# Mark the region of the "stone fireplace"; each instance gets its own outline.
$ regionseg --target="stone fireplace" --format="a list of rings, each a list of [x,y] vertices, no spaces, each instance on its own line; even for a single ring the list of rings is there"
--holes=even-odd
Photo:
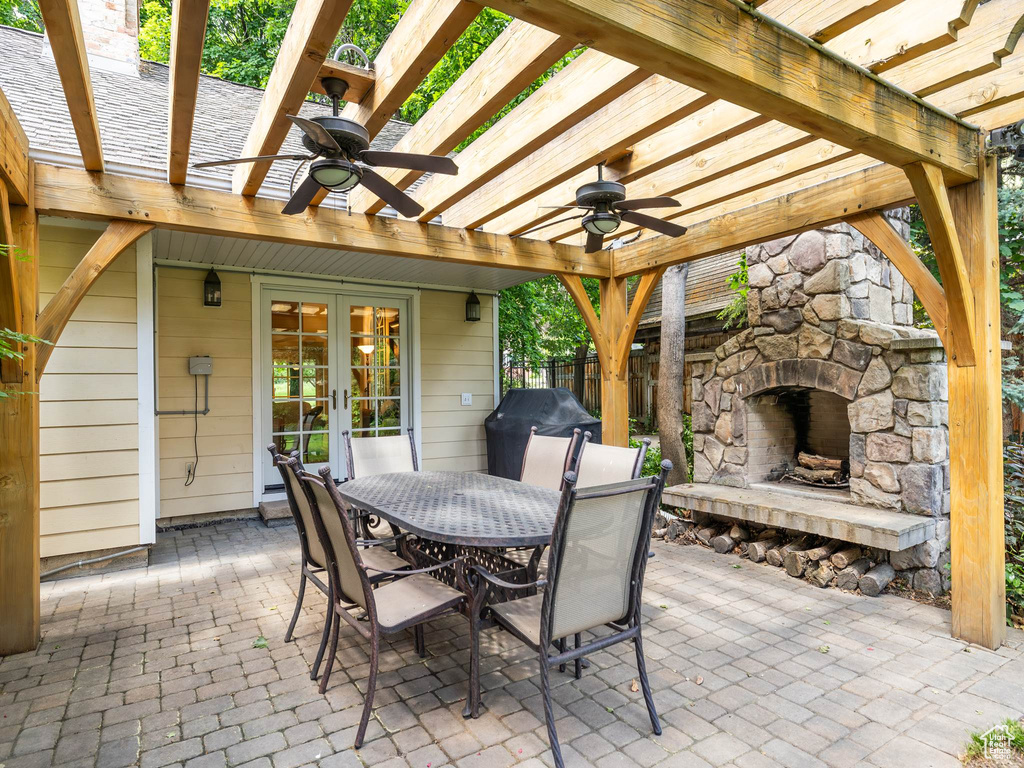
[[[916,585],[934,592],[949,582],[941,561],[947,556],[949,492],[946,364],[943,349],[935,332],[912,327],[913,291],[896,269],[858,231],[842,224],[748,248],[748,327],[693,365],[694,482],[838,501],[864,510],[862,517],[870,518],[872,507],[931,519],[926,540],[888,554],[888,561]],[[833,487],[817,489],[805,479],[823,474],[802,468],[804,462],[842,468],[825,474]],[[892,223],[906,234],[905,211],[893,214]]]

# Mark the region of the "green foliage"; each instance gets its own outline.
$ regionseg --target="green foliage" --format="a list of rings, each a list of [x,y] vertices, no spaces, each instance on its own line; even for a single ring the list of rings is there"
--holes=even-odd
[[[52,343],[31,335],[13,331],[7,328],[0,328],[0,360],[24,360],[24,352],[17,346],[23,344],[40,343],[49,344]],[[0,399],[4,399],[16,394],[26,394],[0,388]]]
[[[747,295],[749,290],[748,279],[748,268],[745,251],[740,257],[737,271],[728,278],[728,286],[734,295],[729,304],[725,306],[717,316],[718,319],[725,321],[723,325],[724,330],[743,327],[747,321]]]
[[[501,291],[499,301],[499,344],[505,360],[538,362],[551,357],[574,357],[578,347],[591,345],[590,335],[572,299],[553,275],[542,278]],[[597,279],[583,278],[583,284],[597,312],[599,302],[599,288]]]
[[[0,25],[13,27],[41,33],[43,32],[43,25],[38,3],[33,0],[0,0]]]
[[[692,477],[693,467],[693,438],[691,415],[683,413],[683,441],[689,469],[689,477]],[[663,458],[660,446],[651,446],[647,451],[643,467],[642,476],[650,476],[660,473],[660,465]],[[640,448],[640,440],[633,436],[638,430],[636,420],[630,419],[630,429],[629,448]]]
[[[1009,748],[1020,756],[1024,756],[1024,723],[1009,718],[999,723],[1008,729],[1009,743]],[[985,757],[986,743],[985,736],[992,728],[981,731],[972,732],[966,745],[964,757],[965,761]]]
[[[1019,621],[1024,623],[1024,443],[1011,441],[1004,447],[1004,508],[1005,522],[1007,593],[1007,619],[1011,621],[1011,616],[1016,615]]]

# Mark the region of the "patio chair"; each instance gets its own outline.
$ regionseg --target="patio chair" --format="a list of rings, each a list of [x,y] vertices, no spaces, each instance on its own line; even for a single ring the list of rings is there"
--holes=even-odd
[[[561,490],[564,482],[564,475],[570,468],[575,448],[580,436],[580,428],[575,428],[571,437],[558,437],[538,435],[536,426],[532,426],[524,455],[521,477],[522,482],[555,490]]]
[[[420,471],[413,430],[410,426],[407,430],[407,437],[399,435],[390,436],[362,437],[353,440],[349,430],[341,432],[345,443],[348,480],[395,472]],[[363,535],[366,539],[376,538],[375,530],[380,528],[383,521],[361,512],[359,517]],[[401,532],[397,527],[389,523],[392,535],[397,537]]]
[[[557,768],[564,768],[551,703],[550,669],[574,661],[576,678],[580,678],[582,657],[620,642],[634,642],[639,679],[654,734],[662,734],[646,671],[641,634],[642,591],[651,528],[671,463],[663,461],[661,475],[585,489],[577,488],[575,475],[567,472],[552,537],[548,579],[518,586],[502,581],[476,564],[469,569],[468,578],[474,589],[470,615],[478,622],[488,617],[538,653],[545,715],[551,749]],[[479,626],[471,627],[471,662],[467,712],[476,718],[480,706]],[[544,593],[487,606],[491,588],[524,589],[545,586]],[[583,645],[581,632],[610,629]],[[574,637],[574,649],[566,650],[565,639]]]
[[[426,574],[440,569],[461,564],[461,557],[431,567],[405,572],[396,572],[370,564],[365,556],[374,549],[361,549],[357,545],[348,507],[338,492],[328,467],[323,467],[318,478],[307,472],[301,478],[320,535],[323,541],[334,599],[333,627],[327,664],[319,689],[321,694],[326,691],[336,655],[342,618],[370,643],[370,666],[363,711],[354,742],[355,749],[361,747],[372,708],[378,671],[380,638],[410,629],[414,632],[415,647],[421,658],[426,656],[423,631],[423,622],[456,612],[466,600],[465,594]],[[373,589],[370,573],[401,578]],[[346,609],[357,605],[365,611],[365,621],[360,621]]]
[[[588,430],[584,435],[574,470],[577,477],[577,487],[584,488],[638,478],[641,474],[646,454],[650,444],[650,438],[643,438],[639,448],[625,448],[590,442],[592,435]]]

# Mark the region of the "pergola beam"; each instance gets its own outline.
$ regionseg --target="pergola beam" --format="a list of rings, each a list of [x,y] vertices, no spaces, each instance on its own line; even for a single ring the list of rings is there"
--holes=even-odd
[[[353,0],[298,0],[295,7],[268,81],[263,97],[240,156],[249,157],[277,154],[292,124],[285,116],[298,113],[312,87]],[[265,178],[270,166],[269,162],[238,164],[232,176],[232,191],[249,196],[256,195]]]
[[[85,168],[90,171],[102,171],[104,167],[101,139],[92,87],[87,53],[77,0],[39,0],[39,6],[63,90]]]
[[[3,91],[0,88],[0,183],[6,186],[11,203],[21,205],[26,204],[30,193],[29,172],[29,145],[27,137]]]
[[[465,138],[499,111],[561,59],[574,45],[572,41],[518,20],[514,20],[431,107],[394,147],[393,151],[432,154],[445,154],[456,148]],[[355,212],[378,213],[385,203],[362,187],[356,187],[349,195],[349,207]],[[381,168],[377,172],[402,189],[406,189],[421,176],[417,171]]]
[[[98,176],[74,169],[38,164],[36,179],[37,210],[48,215],[99,220],[122,219],[154,224],[160,228],[291,244],[397,256],[440,262],[455,263],[549,273],[564,273],[603,278],[610,273],[608,252],[585,254],[582,248],[418,223],[377,216],[339,215],[334,210],[313,210],[302,216],[281,215],[279,201],[265,198],[247,198],[228,193],[106,174]]]
[[[173,184],[184,184],[186,179],[202,59],[202,54],[209,8],[209,0],[177,0],[173,6],[170,54],[168,152],[168,181]]]
[[[539,26],[585,41],[603,52],[730,101],[899,167],[911,162],[926,161],[940,166],[950,183],[965,183],[978,175],[976,131],[817,49],[795,36],[725,0],[643,0],[625,5],[611,0],[488,0],[488,4]]]

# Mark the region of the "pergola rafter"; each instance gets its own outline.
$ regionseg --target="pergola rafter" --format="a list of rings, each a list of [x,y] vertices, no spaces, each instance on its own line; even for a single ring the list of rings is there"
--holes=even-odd
[[[1016,0],[766,0],[749,4],[736,0],[486,0],[517,19],[394,148],[399,151],[449,153],[579,42],[589,48],[456,156],[460,175],[427,177],[412,195],[426,207],[418,222],[375,216],[384,204],[358,187],[350,195],[351,215],[314,206],[302,216],[283,217],[279,201],[256,197],[269,165],[239,165],[231,194],[184,185],[202,43],[198,24],[185,25],[182,8],[205,11],[205,0],[175,3],[167,183],[102,174],[103,161],[80,22],[71,0],[41,0],[86,171],[29,164],[27,143],[5,99],[0,100],[0,232],[34,252],[36,213],[119,221],[93,261],[99,266],[142,227],[155,227],[416,258],[557,274],[580,308],[602,363],[605,441],[621,443],[628,439],[625,363],[640,314],[661,274],[669,266],[844,220],[861,229],[899,267],[927,306],[950,353],[950,418],[953,521],[954,632],[991,647],[999,644],[1001,580],[998,414],[998,274],[995,269],[994,166],[984,155],[980,132],[1024,118],[1022,12]],[[326,76],[346,77],[352,86],[344,113],[376,135],[478,14],[481,7],[465,0],[413,0],[369,71],[326,60],[350,0],[299,0],[243,155],[276,153],[308,93]],[[612,252],[583,253],[576,225],[559,225],[519,238],[508,238],[557,215],[537,208],[572,203],[576,186],[593,179],[597,162],[606,162],[606,177],[626,183],[629,196],[679,195],[682,208],[655,212],[690,227],[683,238],[648,237]],[[0,491],[32,512],[9,531],[0,527],[0,614],[28,617],[29,629],[0,635],[0,652],[27,647],[39,626],[25,597],[32,584],[9,571],[7,553],[38,534],[38,469],[15,467],[24,481]],[[878,212],[918,198],[942,268],[943,286],[933,280]],[[0,279],[0,309],[30,332],[35,326],[35,299],[25,300],[34,271],[5,263]],[[0,401],[0,427],[21,439],[19,457],[38,460],[35,397],[21,410]],[[600,312],[591,307],[581,277],[600,279]],[[417,180],[418,173],[391,169],[381,172],[405,190]],[[97,270],[84,263],[72,293],[82,296]],[[633,306],[626,306],[626,280],[640,275]],[[21,371],[32,387],[40,363],[32,358]]]

